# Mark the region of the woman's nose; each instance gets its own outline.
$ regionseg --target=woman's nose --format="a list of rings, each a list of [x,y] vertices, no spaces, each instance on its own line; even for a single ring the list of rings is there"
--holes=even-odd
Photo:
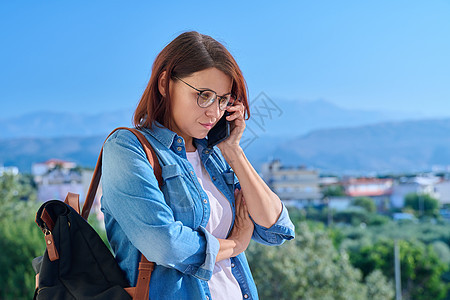
[[[205,108],[206,110],[206,115],[210,117],[219,118],[220,114],[221,114],[221,110],[219,109],[219,105],[218,101],[214,101],[209,107]]]

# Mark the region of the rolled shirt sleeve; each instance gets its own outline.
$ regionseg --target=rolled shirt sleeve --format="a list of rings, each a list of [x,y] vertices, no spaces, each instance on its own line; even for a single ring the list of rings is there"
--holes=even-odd
[[[295,236],[295,228],[289,217],[288,211],[285,205],[282,203],[282,211],[276,223],[269,228],[264,227],[254,222],[255,227],[253,232],[252,239],[259,243],[267,245],[281,245],[284,241],[293,239]]]
[[[173,212],[166,202],[143,149],[135,136],[127,131],[118,131],[110,137],[104,146],[103,156],[102,183],[103,194],[102,201],[102,207],[118,224],[123,234],[113,232],[109,233],[110,240],[127,238],[148,260],[160,265],[176,269],[183,273],[191,275],[203,280],[207,280],[211,278],[219,247],[219,241],[202,227],[195,230],[174,219]]]

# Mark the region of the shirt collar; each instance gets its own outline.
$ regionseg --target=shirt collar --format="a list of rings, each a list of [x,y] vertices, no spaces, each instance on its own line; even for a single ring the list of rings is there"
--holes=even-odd
[[[163,125],[156,121],[155,120],[151,128],[145,128],[145,130],[157,140],[161,143],[168,148],[170,148],[174,142],[178,137],[178,135],[174,132],[163,126]]]

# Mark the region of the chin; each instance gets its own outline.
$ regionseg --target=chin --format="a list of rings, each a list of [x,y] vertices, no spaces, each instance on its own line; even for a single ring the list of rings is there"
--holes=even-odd
[[[194,137],[194,138],[198,139],[202,139],[206,138],[207,134],[208,133],[204,134],[200,134]]]
[[[200,130],[192,130],[191,132],[191,136],[196,139],[204,139],[208,134],[210,130],[210,129],[201,128]]]

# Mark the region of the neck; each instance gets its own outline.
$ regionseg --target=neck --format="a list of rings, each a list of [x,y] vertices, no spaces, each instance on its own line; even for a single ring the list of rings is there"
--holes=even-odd
[[[194,144],[193,139],[191,136],[190,138],[186,139],[185,137],[184,141],[185,139],[185,144],[186,152],[195,152],[196,148]]]

